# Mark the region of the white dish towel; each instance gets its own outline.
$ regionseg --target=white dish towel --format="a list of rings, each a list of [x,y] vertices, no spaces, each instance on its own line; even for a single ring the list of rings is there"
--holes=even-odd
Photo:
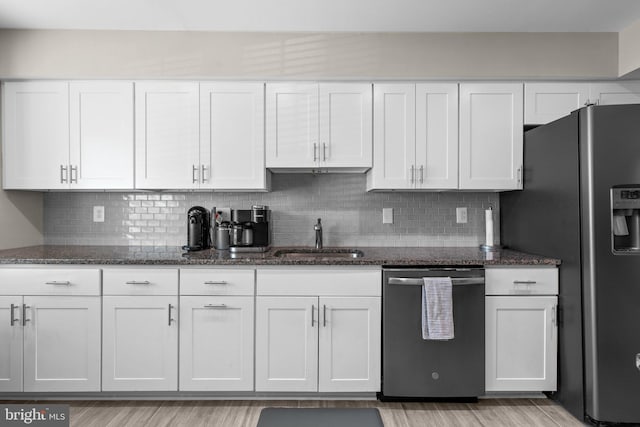
[[[422,337],[426,340],[449,340],[454,338],[453,306],[452,295],[452,282],[450,277],[425,277],[422,289]]]

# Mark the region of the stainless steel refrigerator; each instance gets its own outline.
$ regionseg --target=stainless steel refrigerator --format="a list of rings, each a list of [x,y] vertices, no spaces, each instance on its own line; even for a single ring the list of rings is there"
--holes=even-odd
[[[568,116],[526,132],[524,143],[524,190],[500,194],[502,244],[511,248],[560,258],[558,390],[550,395],[579,419],[586,418],[596,422],[640,423],[640,105],[592,106],[579,109]]]

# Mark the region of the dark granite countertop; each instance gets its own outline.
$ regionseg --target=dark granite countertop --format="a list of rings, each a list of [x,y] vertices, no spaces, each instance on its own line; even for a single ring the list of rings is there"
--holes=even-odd
[[[206,250],[187,254],[179,247],[123,246],[79,246],[41,245],[12,249],[0,250],[0,264],[52,264],[69,265],[74,264],[97,265],[277,265],[344,265],[415,266],[438,265],[560,265],[560,260],[553,258],[504,249],[495,252],[485,253],[474,247],[357,247],[364,255],[358,258],[313,257],[294,258],[275,256],[276,251],[290,248],[274,248],[264,253],[242,253],[232,257],[228,251]],[[328,251],[334,250],[342,250],[346,248],[324,248]]]

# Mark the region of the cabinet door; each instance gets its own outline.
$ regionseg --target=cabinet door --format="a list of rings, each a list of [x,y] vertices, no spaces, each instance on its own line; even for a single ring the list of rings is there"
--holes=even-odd
[[[178,353],[177,297],[163,296],[104,296],[103,301],[103,391],[177,391]]]
[[[569,114],[573,111],[584,106],[589,100],[589,83],[560,82],[553,82],[549,83],[526,83],[524,99],[525,103],[524,112],[524,124],[545,124],[560,118]]]
[[[136,82],[135,87],[135,133],[136,137],[135,148],[136,157],[135,166],[135,187],[141,189],[186,189],[198,187],[200,169],[199,154],[199,94],[198,83],[186,82]]]
[[[332,167],[370,168],[372,164],[372,86],[368,83],[320,83],[319,88],[319,136],[318,155],[321,166]]]
[[[371,392],[380,390],[381,315],[380,297],[320,297],[319,310],[319,383],[318,392]]]
[[[318,297],[256,297],[256,391],[317,392],[318,386]]]
[[[225,296],[221,297],[183,296],[180,300],[181,323],[180,330],[180,390],[241,391],[253,391],[253,366],[254,356],[253,339],[254,335],[253,296]]]
[[[373,167],[367,174],[367,190],[384,189],[409,189],[415,187],[415,84],[374,84],[374,154]]]
[[[520,189],[522,181],[521,177],[523,153],[523,84],[486,83],[484,84],[460,84],[460,189],[487,190],[507,190]]]
[[[200,83],[200,111],[201,119],[200,146],[201,188],[228,189],[253,189],[262,190],[266,189],[266,175],[264,153],[264,83]]]
[[[494,296],[485,298],[486,312],[486,391],[556,391],[557,349],[557,327],[556,316],[557,296],[529,296],[523,297]]]
[[[427,189],[458,189],[458,84],[416,84],[416,145],[415,176],[416,188]]]
[[[132,189],[134,185],[133,179],[134,171],[134,135],[133,84],[129,82],[70,82],[70,180],[72,189]]]
[[[68,83],[52,81],[34,81],[30,82],[4,82],[3,93],[3,188],[8,189],[65,189],[69,187],[69,102]]]
[[[634,81],[623,82],[597,83],[591,84],[589,97],[591,102],[595,102],[599,105],[636,104],[640,103],[640,82]]]
[[[22,297],[18,296],[0,296],[0,344],[0,386],[0,392],[22,392],[23,363],[23,339],[22,316]]]
[[[100,297],[58,296],[25,296],[26,313],[24,331],[24,392],[85,391],[100,391],[100,337],[101,333],[100,320]]]
[[[319,157],[318,134],[318,83],[274,83],[266,85],[266,166],[272,168],[289,168],[317,166]]]

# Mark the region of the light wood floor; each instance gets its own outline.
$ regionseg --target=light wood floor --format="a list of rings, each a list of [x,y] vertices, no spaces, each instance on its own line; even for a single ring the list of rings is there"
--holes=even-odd
[[[231,427],[255,427],[261,411],[264,407],[375,407],[379,409],[385,427],[418,427],[475,426],[506,427],[523,426],[558,427],[585,426],[556,403],[546,399],[483,399],[476,403],[407,403],[368,401],[281,401],[258,400],[248,401],[81,401],[65,402],[70,404],[70,426],[75,427],[134,427],[145,426],[198,427],[202,426]]]

